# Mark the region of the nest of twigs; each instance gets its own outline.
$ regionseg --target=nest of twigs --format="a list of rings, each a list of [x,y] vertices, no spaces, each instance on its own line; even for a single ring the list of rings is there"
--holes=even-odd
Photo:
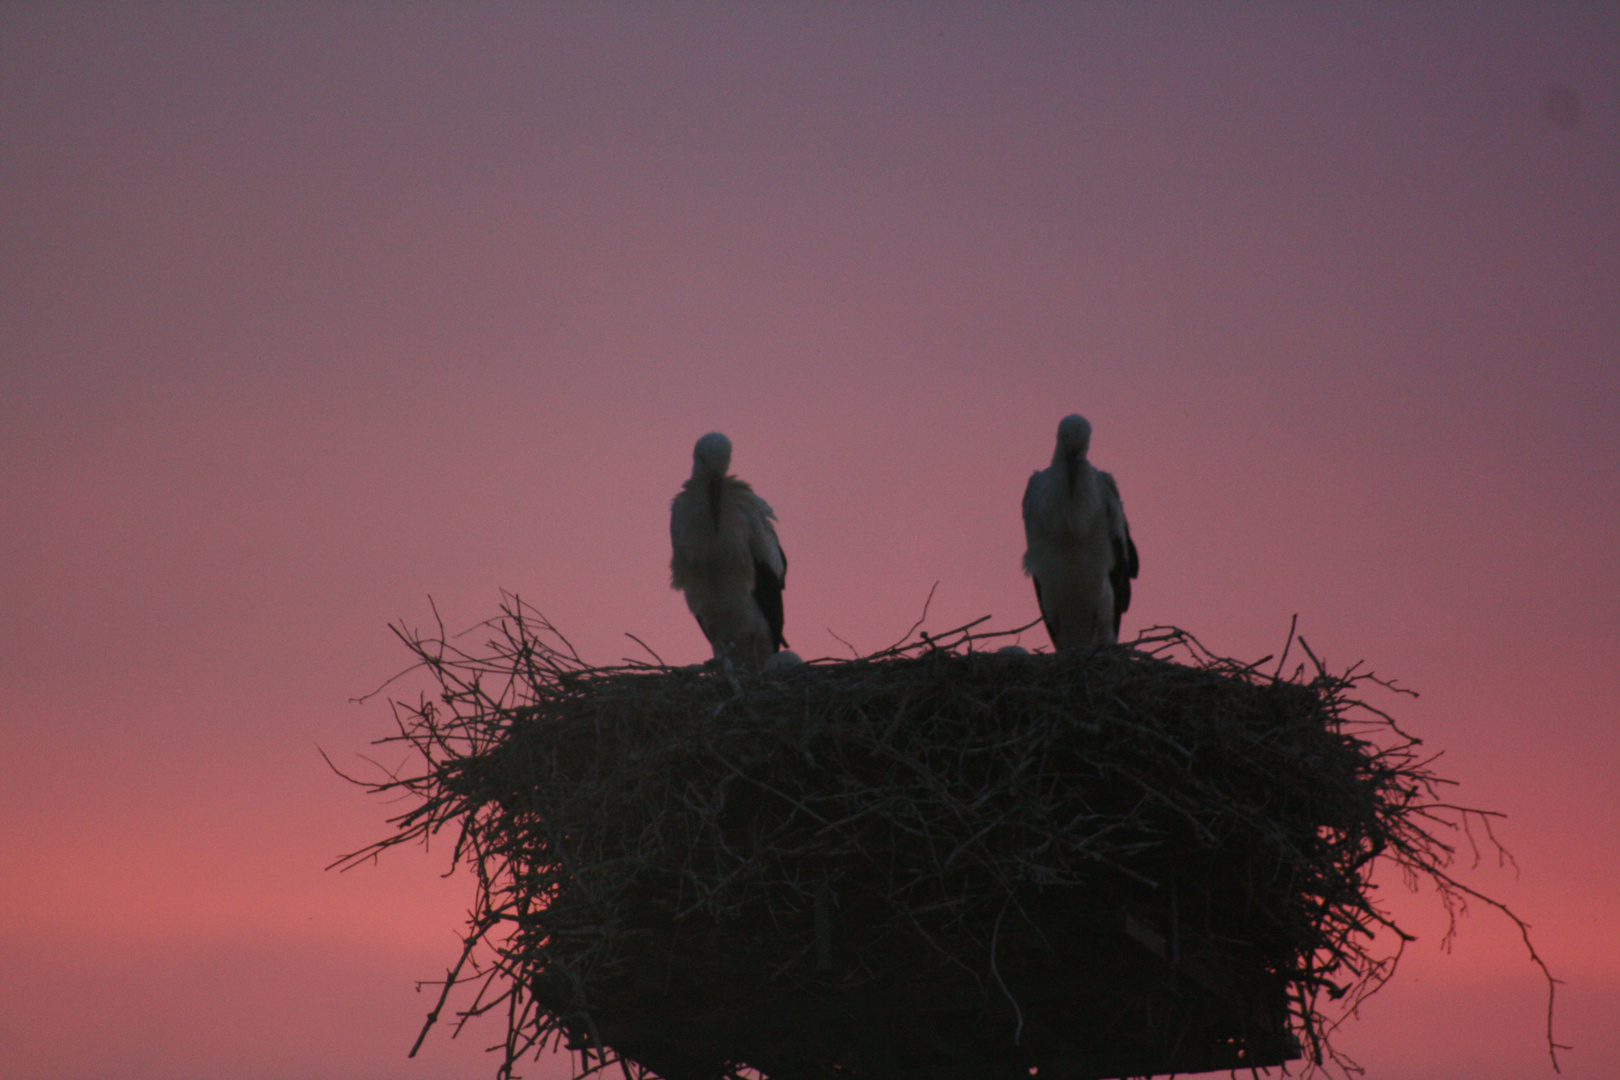
[[[1311,656],[1291,673],[1215,658],[1180,630],[1151,630],[1132,644],[1086,653],[1003,655],[974,624],[852,661],[818,661],[767,676],[642,664],[593,669],[537,614],[509,597],[482,652],[395,628],[439,685],[413,705],[396,702],[397,736],[419,755],[415,769],[366,786],[415,797],[390,837],[345,860],[351,863],[448,828],[478,883],[464,948],[422,1033],[434,1024],[454,986],[470,987],[460,1019],[496,1010],[507,1016],[502,1072],[558,1043],[576,1052],[581,1075],[610,1063],[671,1080],[726,1080],[751,1071],[774,1080],[1070,1080],[1330,1061],[1328,1002],[1358,999],[1387,979],[1405,937],[1374,904],[1367,878],[1378,857],[1434,883],[1453,911],[1473,892],[1448,877],[1449,836],[1474,813],[1439,802],[1429,761],[1385,713],[1358,700],[1370,673],[1330,674]]]

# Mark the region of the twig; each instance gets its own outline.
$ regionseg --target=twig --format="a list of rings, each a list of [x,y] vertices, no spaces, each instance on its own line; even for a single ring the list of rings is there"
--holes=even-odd
[[[575,1049],[586,1074],[617,1065],[632,1080],[660,1067],[620,1051],[643,1044],[618,1015],[665,1024],[710,1075],[738,1080],[739,1062],[769,1059],[771,1046],[736,1046],[739,1034],[806,1017],[794,1036],[825,1070],[892,1004],[884,1030],[902,1052],[950,1034],[907,1026],[937,1005],[862,996],[918,985],[1008,1026],[1021,1055],[1023,1032],[1049,1024],[1082,1025],[1128,1003],[1068,1001],[1054,1020],[1021,985],[1028,948],[1046,949],[1059,967],[1141,948],[1109,922],[1121,910],[1168,929],[1166,957],[1221,957],[1236,993],[1285,1011],[1315,1061],[1351,1069],[1331,1045],[1332,1008],[1350,1010],[1393,976],[1408,936],[1378,907],[1367,881],[1380,860],[1438,887],[1452,925],[1475,898],[1510,915],[1549,987],[1547,1041],[1556,1070],[1552,976],[1516,915],[1450,876],[1460,841],[1479,859],[1474,824],[1508,863],[1487,812],[1444,800],[1435,759],[1365,692],[1410,693],[1358,666],[1333,673],[1298,634],[1296,617],[1274,668],[1223,658],[1177,627],[1149,627],[1128,645],[1007,660],[981,647],[1031,629],[991,630],[985,616],[937,634],[922,631],[935,590],[902,642],[851,662],[820,659],[771,678],[740,676],[726,664],[698,674],[657,663],[591,668],[559,631],[515,594],[505,594],[482,647],[449,641],[437,606],[427,635],[395,625],[432,690],[394,705],[396,743],[416,764],[376,769],[376,780],[332,771],[408,807],[390,820],[392,834],[335,862],[342,868],[446,831],[455,839],[451,865],[472,870],[476,889],[467,932],[413,1053],[461,985],[473,999],[452,1027],[505,1012],[504,1072],[559,1041]],[[678,986],[651,991],[667,971],[736,997],[730,1021]],[[986,1067],[983,1044],[964,1040],[950,1052]],[[1181,972],[1178,1008],[1199,1008],[1197,987]],[[1031,932],[1000,938],[1009,907]],[[1075,985],[1134,985],[1096,970]],[[1097,953],[1065,953],[1075,941],[1114,941]],[[1295,642],[1309,659],[1287,673]]]

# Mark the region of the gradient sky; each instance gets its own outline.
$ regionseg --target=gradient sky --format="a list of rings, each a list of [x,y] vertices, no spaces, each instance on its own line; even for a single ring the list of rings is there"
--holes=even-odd
[[[936,580],[935,630],[988,613],[1002,627],[1034,619],[1017,507],[1065,412],[1089,415],[1095,460],[1118,478],[1144,565],[1125,630],[1174,622],[1222,653],[1254,659],[1281,646],[1291,618],[1332,666],[1361,659],[1423,695],[1386,703],[1437,752],[1461,802],[1497,810],[1521,873],[1486,858],[1462,880],[1515,906],[1557,975],[1565,1077],[1609,1078],[1620,1048],[1620,110],[1620,9],[1612,5],[643,4],[639,5],[0,5],[0,1078],[275,1079],[487,1078],[494,1024],[404,1058],[431,1000],[413,987],[451,961],[471,887],[436,846],[341,875],[322,867],[383,834],[391,807],[335,779],[316,749],[353,768],[390,723],[384,702],[352,703],[405,663],[389,621],[471,627],[515,589],[601,664],[638,653],[628,630],[677,663],[705,657],[703,638],[668,582],[667,507],[705,430],[731,435],[735,469],[775,505],[788,558],[787,638],[807,656],[888,645],[915,619]],[[1386,901],[1419,936],[1398,976],[1337,1038],[1374,1079],[1497,1080],[1548,1075],[1543,986],[1506,919],[1476,908],[1447,954],[1435,897],[1386,881]]]

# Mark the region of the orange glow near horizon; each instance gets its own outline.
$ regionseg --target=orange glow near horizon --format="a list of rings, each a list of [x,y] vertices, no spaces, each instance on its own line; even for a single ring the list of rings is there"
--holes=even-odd
[[[787,5],[298,8],[12,4],[0,9],[0,981],[0,1078],[486,1078],[492,1025],[404,1058],[460,932],[472,886],[447,870],[449,844],[338,875],[326,864],[380,836],[398,807],[369,799],[326,767],[397,766],[385,703],[354,704],[406,662],[388,623],[474,625],[511,589],[545,613],[595,663],[638,654],[629,631],[674,663],[704,658],[704,640],[668,581],[668,507],[703,431],[730,435],[734,469],[775,506],[789,561],[786,637],[807,657],[893,643],[938,582],[929,627],[1034,619],[1017,505],[1065,412],[1091,418],[1094,460],[1117,477],[1144,565],[1124,632],[1174,623],[1222,654],[1256,658],[1280,648],[1291,619],[1332,667],[1359,660],[1422,694],[1387,703],[1435,751],[1460,803],[1496,811],[1519,870],[1461,852],[1462,879],[1523,915],[1556,975],[1564,1078],[1599,1080],[1620,1056],[1620,818],[1612,791],[1620,762],[1620,20],[1613,5],[1378,7],[1030,5]],[[1397,978],[1336,1036],[1372,1077],[1486,1080],[1547,1076],[1543,986],[1510,921],[1476,904],[1446,954],[1439,905],[1387,881],[1381,894],[1418,936]]]

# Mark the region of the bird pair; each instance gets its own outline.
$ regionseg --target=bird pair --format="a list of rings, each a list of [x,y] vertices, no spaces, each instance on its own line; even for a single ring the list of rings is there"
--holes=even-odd
[[[728,473],[733,446],[723,433],[710,432],[695,443],[693,473],[671,505],[672,587],[680,589],[719,661],[758,671],[784,648],[782,595],[787,563],[773,525],[775,513],[746,483]],[[1088,463],[1091,424],[1077,414],[1061,420],[1051,466],[1031,475],[1022,502],[1027,546],[1022,565],[1034,582],[1038,605],[1054,647],[1062,651],[1116,643],[1122,614],[1128,609],[1139,562],[1114,478]]]

